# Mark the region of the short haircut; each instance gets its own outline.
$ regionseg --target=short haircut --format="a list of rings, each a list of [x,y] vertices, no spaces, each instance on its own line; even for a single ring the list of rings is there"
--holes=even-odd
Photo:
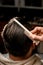
[[[23,30],[19,25],[14,22],[16,21],[12,21],[12,22],[13,23],[9,23],[11,22],[11,19],[8,24],[7,23],[5,30],[4,28],[3,37],[5,46],[10,54],[12,54],[12,55],[21,57],[26,55],[28,51],[29,51],[32,44],[32,40],[31,40],[25,35]],[[12,20],[13,20],[13,19],[12,18]]]

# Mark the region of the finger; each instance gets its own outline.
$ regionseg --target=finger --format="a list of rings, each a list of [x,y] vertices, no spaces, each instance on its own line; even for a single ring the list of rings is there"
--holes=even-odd
[[[39,36],[38,35],[34,35],[33,38],[34,40],[43,41],[43,35]]]
[[[38,29],[36,26],[31,32],[31,33],[35,34],[33,33],[37,33]]]
[[[40,33],[42,31],[43,33],[42,29],[43,31],[43,27],[36,27],[31,31],[34,35],[36,33]]]

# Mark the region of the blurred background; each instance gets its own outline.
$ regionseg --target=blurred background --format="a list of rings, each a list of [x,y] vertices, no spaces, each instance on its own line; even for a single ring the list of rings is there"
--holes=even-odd
[[[27,24],[26,25],[29,30],[31,30],[36,26],[43,26],[43,0],[0,0],[0,35],[1,33],[1,32],[5,24],[12,18],[17,16],[23,18],[24,18],[25,22],[24,20],[23,24]],[[40,58],[43,58],[43,42],[39,42],[41,43],[38,48],[37,50],[38,54],[42,57]],[[1,34],[0,36],[0,52],[4,54],[5,52],[6,54],[6,50],[5,50],[3,42],[1,38]]]

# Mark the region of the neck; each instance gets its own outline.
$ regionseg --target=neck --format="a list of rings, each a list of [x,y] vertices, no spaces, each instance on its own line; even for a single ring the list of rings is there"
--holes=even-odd
[[[23,57],[18,57],[14,56],[11,54],[9,54],[9,56],[12,60],[17,61],[25,60],[32,56],[32,48],[30,48],[30,51]]]
[[[10,54],[9,55],[9,56],[12,60],[17,61],[25,60],[32,56],[32,54],[28,55],[29,53],[25,56],[23,57],[17,57]]]
[[[12,60],[17,61],[24,60],[24,58],[22,57],[17,57],[10,54],[9,56]]]
[[[17,61],[25,60],[31,56],[25,57],[16,57],[10,54],[9,56],[12,60]]]

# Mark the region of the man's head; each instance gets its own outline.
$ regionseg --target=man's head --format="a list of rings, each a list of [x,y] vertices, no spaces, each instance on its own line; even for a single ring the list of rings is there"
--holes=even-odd
[[[32,40],[31,40],[25,35],[23,30],[19,25],[15,23],[15,20],[14,22],[12,18],[8,24],[7,23],[4,29],[4,32],[2,32],[3,34],[3,38],[5,46],[9,53],[13,55],[14,56],[18,57],[22,57],[26,55],[29,51],[33,43],[32,44]],[[12,21],[12,22],[11,23],[11,21]]]

